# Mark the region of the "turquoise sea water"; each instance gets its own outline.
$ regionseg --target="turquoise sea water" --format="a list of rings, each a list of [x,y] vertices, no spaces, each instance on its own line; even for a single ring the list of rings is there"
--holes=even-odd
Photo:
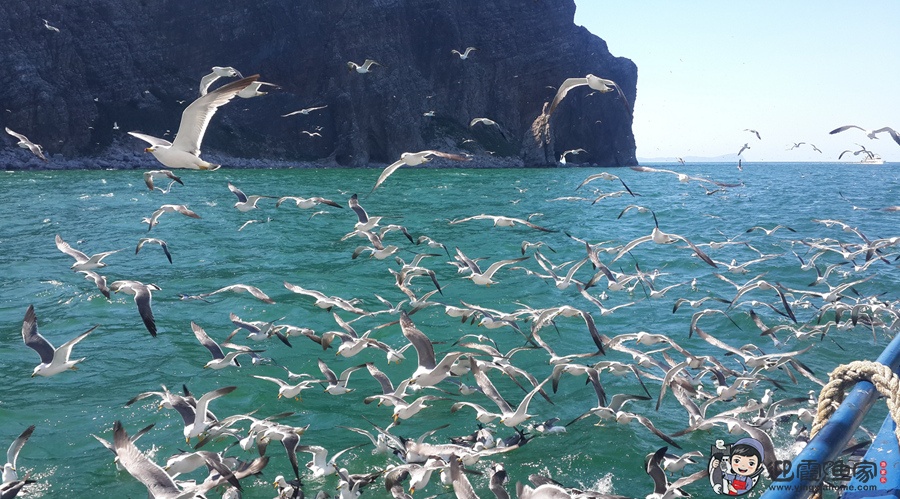
[[[145,487],[126,473],[116,471],[111,454],[91,437],[92,433],[111,440],[113,421],[121,420],[130,434],[153,422],[157,426],[137,443],[159,463],[184,446],[181,417],[147,400],[126,408],[124,403],[139,392],[187,386],[197,394],[234,384],[238,389],[210,404],[219,417],[256,410],[259,417],[295,410],[283,423],[309,427],[300,443],[323,446],[334,452],[367,440],[336,425],[373,429],[363,416],[383,427],[391,423],[391,408],[362,402],[379,387],[364,369],[350,376],[351,393],[334,397],[317,388],[303,392],[303,402],[276,398],[277,386],[250,375],[285,377],[279,365],[252,365],[215,371],[201,368],[211,357],[190,332],[193,320],[220,342],[232,331],[229,312],[248,320],[274,320],[323,332],[338,329],[330,313],[282,286],[286,282],[346,298],[360,298],[363,310],[384,309],[375,293],[394,303],[404,298],[387,269],[400,267],[393,259],[350,258],[361,239],[340,240],[357,221],[346,200],[357,191],[368,214],[405,226],[414,237],[425,235],[487,262],[520,256],[522,240],[546,242],[543,254],[556,264],[585,257],[585,248],[563,232],[609,248],[651,233],[653,217],[633,210],[616,219],[625,205],[638,204],[655,210],[661,230],[682,235],[697,244],[734,238],[775,257],[752,265],[744,275],[704,265],[685,245],[644,244],[613,264],[614,252],[600,256],[616,272],[659,271],[656,288],[685,282],[659,299],[648,299],[641,285],[631,292],[606,290],[605,278],[590,292],[607,292],[606,307],[637,301],[605,317],[573,287],[563,290],[521,270],[501,269],[491,287],[478,286],[458,274],[443,251],[412,245],[397,231],[385,236],[407,262],[415,252],[440,252],[422,263],[435,271],[444,291],[432,299],[457,306],[461,301],[507,312],[568,304],[591,311],[601,332],[607,336],[644,331],[667,335],[695,355],[717,355],[732,369],[741,366],[731,357],[688,332],[693,308],[671,311],[676,298],[733,297],[736,289],[712,275],[721,271],[738,285],[758,275],[793,289],[827,290],[824,285],[808,288],[816,273],[802,269],[792,250],[806,259],[816,253],[801,242],[861,243],[859,236],[812,220],[842,220],[871,239],[898,236],[898,213],[879,210],[900,203],[900,170],[894,165],[748,164],[741,173],[732,165],[686,165],[678,171],[744,186],[708,194],[700,182],[679,183],[672,174],[606,170],[620,176],[639,197],[611,197],[598,202],[551,200],[621,190],[621,183],[597,180],[576,192],[575,187],[598,169],[400,169],[368,197],[379,170],[221,170],[214,172],[179,172],[185,184],[166,194],[148,191],[138,171],[7,172],[0,174],[0,189],[5,213],[0,224],[0,326],[0,447],[4,447],[31,423],[37,428],[19,456],[20,475],[29,470],[37,481],[29,497],[146,497]],[[644,457],[666,444],[637,423],[624,426],[593,417],[572,424],[564,435],[538,436],[520,449],[483,460],[473,467],[481,471],[493,460],[504,463],[511,477],[509,489],[532,473],[545,473],[564,483],[644,498],[653,488],[643,469]],[[728,312],[740,329],[720,315],[700,319],[705,331],[736,347],[755,342],[766,353],[812,348],[800,358],[822,379],[839,363],[876,356],[895,332],[863,325],[830,330],[825,338],[797,340],[787,331],[778,333],[781,348],[759,333],[745,304]],[[320,376],[315,359],[322,358],[336,371],[371,361],[397,384],[416,369],[416,355],[411,348],[402,364],[388,366],[383,352],[371,348],[348,360],[298,336],[290,349],[276,340],[250,345],[293,372]],[[54,247],[55,234],[87,254],[119,249],[99,272],[111,280],[134,279],[163,288],[152,296],[159,337],[148,335],[128,294],[105,299],[91,282],[68,269],[74,260]],[[73,358],[87,357],[78,370],[49,378],[29,377],[39,357],[23,344],[19,330],[27,306],[34,303],[41,332],[55,347],[96,324],[100,326],[74,349]],[[410,438],[447,423],[430,441],[469,434],[477,428],[472,410],[448,411],[454,400],[470,400],[492,411],[495,404],[480,394],[462,396],[447,383],[445,397],[390,431]],[[463,333],[488,334],[504,352],[524,342],[509,328],[489,330],[447,316],[439,305],[412,315],[417,327],[434,340],[440,358]],[[580,377],[564,375],[551,404],[536,396],[529,408],[535,423],[556,416],[566,423],[598,404],[592,388]],[[846,264],[828,276],[831,285],[873,276],[855,289],[896,305],[900,279],[892,256],[858,272]],[[590,351],[593,344],[581,319],[560,318],[541,335],[560,355]],[[227,181],[251,195],[326,197],[344,206],[301,210],[288,201],[276,210],[274,199],[261,199],[257,211],[237,212]],[[686,413],[669,394],[658,412],[653,401],[635,401],[626,406],[669,434],[688,426]],[[272,459],[262,476],[244,480],[245,498],[272,497],[272,478],[293,473],[280,445],[274,441],[267,450]],[[397,458],[374,455],[368,445],[346,452],[341,463],[353,473],[383,469]],[[493,227],[485,220],[450,225],[448,221],[482,213],[523,218],[558,232],[546,233],[523,227]],[[277,303],[268,305],[246,294],[222,293],[203,301],[178,299],[237,283],[258,286]],[[542,380],[552,371],[544,350],[519,351],[511,361]],[[745,244],[702,249],[716,261],[741,263],[760,256]],[[684,451],[705,450],[718,438],[731,439],[723,428],[677,438]],[[166,203],[188,204],[202,219],[165,213],[150,233],[141,220]],[[785,386],[775,397],[801,396],[818,387],[801,376],[795,385],[783,371],[767,373]],[[607,393],[641,393],[635,378],[600,375]],[[514,406],[525,393],[494,370],[488,375]],[[372,336],[398,349],[407,343],[397,324],[372,332]],[[740,406],[772,385],[760,384],[751,391],[710,407],[710,413]],[[157,246],[148,244],[135,256],[137,240],[148,235],[167,240],[174,261],[171,265]],[[815,326],[817,309],[796,304],[797,328]],[[333,493],[337,478],[314,479],[305,473],[307,496],[322,488]],[[765,306],[752,307],[768,326],[791,323]],[[398,317],[382,314],[353,323],[360,332]],[[654,398],[659,391],[661,371],[650,367],[644,380]],[[756,290],[743,298],[781,304],[772,291]],[[485,476],[469,476],[481,497],[490,497]],[[788,447],[787,424],[772,431],[776,443]],[[366,490],[365,497],[388,497],[380,481]],[[631,356],[609,349],[606,356],[586,360],[631,360]],[[410,286],[420,295],[433,287],[420,277]],[[435,477],[421,497],[445,492]],[[886,411],[880,406],[866,424],[875,429]],[[842,259],[830,252],[816,260],[821,267]],[[701,496],[712,494],[702,481],[687,489]],[[533,256],[518,265],[543,273]],[[748,228],[790,226],[769,235]],[[584,281],[594,274],[587,264],[575,276]],[[707,392],[714,391],[713,375],[703,377]],[[210,450],[223,450],[231,441],[210,444]],[[499,425],[497,436],[509,436],[513,430]],[[724,310],[728,305],[709,301],[703,305]],[[252,457],[233,447],[228,454]],[[236,343],[252,344],[239,333]]]

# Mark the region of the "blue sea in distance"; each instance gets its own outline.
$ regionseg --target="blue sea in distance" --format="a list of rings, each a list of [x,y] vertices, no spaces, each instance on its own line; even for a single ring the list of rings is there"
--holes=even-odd
[[[190,331],[193,320],[220,343],[234,329],[228,315],[311,328],[320,333],[339,329],[330,313],[283,287],[286,282],[348,299],[356,297],[367,312],[384,309],[376,294],[393,303],[405,299],[388,270],[400,268],[394,259],[350,258],[363,239],[340,240],[357,221],[346,201],[355,192],[369,215],[406,227],[414,238],[423,235],[489,262],[521,256],[522,241],[543,242],[542,254],[557,264],[586,257],[585,248],[565,234],[613,248],[652,232],[653,216],[633,210],[616,218],[628,204],[652,208],[663,231],[680,234],[699,245],[730,240],[749,243],[700,248],[716,261],[740,264],[766,254],[773,257],[751,265],[744,275],[705,265],[683,244],[643,244],[612,264],[615,252],[599,255],[616,273],[657,272],[656,289],[681,283],[660,298],[650,299],[642,285],[630,292],[607,290],[605,278],[589,291],[595,296],[606,293],[605,307],[637,302],[604,316],[573,287],[562,290],[526,271],[503,267],[490,287],[478,286],[458,273],[442,250],[411,244],[397,231],[385,236],[407,262],[418,252],[439,253],[421,263],[434,271],[444,291],[431,300],[459,306],[461,301],[506,312],[570,304],[591,312],[601,333],[610,336],[641,331],[666,335],[695,355],[715,355],[731,369],[742,369],[737,360],[688,332],[694,310],[686,305],[672,313],[677,298],[734,297],[736,288],[713,275],[719,271],[739,285],[758,275],[796,290],[828,290],[824,284],[808,288],[817,275],[799,265],[817,252],[804,243],[861,244],[860,236],[813,220],[839,219],[872,240],[897,236],[900,213],[881,209],[899,204],[900,172],[896,165],[746,163],[742,172],[732,164],[653,165],[713,180],[744,185],[713,192],[715,185],[694,181],[680,183],[674,175],[619,169],[400,169],[371,195],[378,169],[311,169],[179,171],[185,185],[175,185],[169,194],[148,191],[140,171],[33,171],[0,173],[4,214],[0,227],[0,326],[0,446],[5,447],[30,424],[37,427],[18,458],[19,472],[37,480],[26,497],[147,497],[144,485],[114,466],[112,457],[90,434],[112,440],[112,423],[120,419],[130,434],[153,422],[156,426],[136,444],[158,464],[185,446],[180,416],[148,399],[126,408],[124,403],[140,392],[187,386],[195,395],[232,384],[239,388],[209,405],[219,418],[254,411],[259,418],[294,410],[282,423],[309,427],[300,442],[337,451],[363,443],[342,456],[341,464],[353,474],[379,470],[400,462],[393,456],[374,455],[365,438],[338,425],[370,429],[391,424],[392,408],[362,402],[380,388],[364,368],[350,376],[350,394],[335,397],[316,388],[304,392],[301,401],[276,398],[277,385],[250,376],[286,377],[281,366],[320,378],[317,358],[337,371],[371,361],[397,384],[416,369],[416,354],[409,348],[404,363],[389,365],[382,351],[369,348],[353,358],[342,358],[303,337],[291,337],[292,349],[274,339],[257,344],[239,334],[233,341],[262,349],[275,363],[214,371],[201,368],[211,357]],[[639,424],[621,425],[592,416],[569,426],[563,435],[539,435],[515,451],[484,458],[472,467],[481,472],[492,462],[502,462],[510,474],[510,493],[532,473],[544,473],[568,485],[643,498],[653,489],[644,469],[644,457],[666,444]],[[822,380],[840,363],[876,357],[896,331],[862,324],[829,329],[827,334],[799,340],[791,331],[815,327],[821,300],[791,293],[797,325],[765,306],[739,305],[727,312],[700,319],[702,329],[735,347],[753,343],[768,354],[812,348],[799,358]],[[56,234],[86,254],[117,250],[99,272],[111,280],[134,279],[162,287],[152,295],[159,337],[149,336],[129,295],[102,296],[92,282],[69,270],[74,260],[54,247]],[[481,393],[463,396],[447,383],[439,400],[390,431],[410,438],[446,424],[428,442],[444,443],[478,428],[471,409],[450,413],[452,403],[463,399],[496,409]],[[87,357],[77,370],[49,378],[29,377],[39,357],[22,343],[20,328],[28,305],[34,304],[41,333],[56,347],[94,325],[100,326],[73,349],[73,358]],[[440,305],[413,314],[414,324],[434,341],[439,359],[463,334],[486,334],[505,352],[524,343],[510,327],[490,330],[448,316]],[[896,307],[900,285],[894,247],[886,247],[885,258],[857,271],[852,263],[837,268],[826,280],[831,286],[871,277],[853,289]],[[537,395],[529,406],[533,424],[556,416],[565,424],[599,403],[585,376],[563,375],[552,405]],[[593,344],[582,320],[560,317],[540,335],[560,355],[593,351]],[[671,434],[688,426],[687,414],[669,392],[658,412],[654,400],[630,402],[625,409],[647,416],[661,430]],[[273,477],[293,475],[282,447],[274,441],[265,453],[272,458],[262,475],[243,480],[245,498],[273,497]],[[301,210],[288,201],[276,209],[274,199],[261,199],[258,210],[238,212],[228,181],[250,195],[324,197],[344,205]],[[553,370],[545,350],[518,351],[510,361],[543,381]],[[448,221],[484,213],[524,218],[556,232],[546,233],[523,227],[493,227],[487,219],[451,225]],[[719,427],[676,438],[684,451],[707,451],[715,439],[736,440]],[[203,301],[178,299],[238,283],[258,286],[276,302],[268,305],[244,293],[221,293]],[[783,370],[765,373],[784,387],[774,397],[800,397],[820,387],[799,375],[796,385]],[[165,213],[150,233],[141,221],[162,204],[187,204],[201,219]],[[633,376],[619,377],[604,371],[600,376],[607,394],[643,392]],[[623,195],[590,202],[601,194],[622,190],[622,184],[601,179],[574,190],[590,173],[616,173],[638,196]],[[338,478],[313,479],[303,466],[310,455],[299,455],[307,497],[322,489],[334,494]],[[711,415],[759,399],[771,384],[763,384],[709,409]],[[525,393],[496,370],[488,373],[502,395],[516,406]],[[374,331],[371,336],[398,349],[407,343],[397,324]],[[751,307],[768,326],[791,325],[777,334],[780,346],[761,334],[748,315]],[[155,244],[133,252],[139,239],[148,235],[167,240],[174,261],[171,265]],[[790,420],[771,431],[782,458],[788,457]],[[360,333],[399,317],[381,313],[353,323]],[[641,368],[648,388],[655,399],[663,373],[659,368]],[[773,291],[755,290],[741,298],[782,305]],[[632,362],[631,356],[608,348],[606,355],[582,360]],[[468,475],[480,497],[490,497],[486,475]],[[874,431],[886,412],[880,401],[865,424]],[[410,287],[420,296],[434,288],[428,278],[416,278]],[[447,492],[436,477],[416,497]],[[363,496],[389,497],[379,479]],[[822,268],[843,258],[831,251],[815,261]],[[713,495],[702,480],[686,489],[700,496]],[[595,274],[588,263],[574,275],[584,281]],[[789,226],[768,236],[750,227]],[[662,362],[664,353],[679,362],[679,354],[671,349],[650,354]],[[545,274],[532,257],[517,265]],[[713,374],[702,377],[706,392],[716,392]],[[234,439],[209,444],[208,450],[224,450]],[[514,431],[497,423],[496,435],[504,438]],[[727,304],[710,301],[701,306],[726,310]],[[232,446],[229,456],[254,457]],[[661,347],[627,344],[648,353]],[[575,195],[589,200],[556,200]],[[858,299],[848,290],[845,302]],[[697,472],[706,462],[685,469]]]

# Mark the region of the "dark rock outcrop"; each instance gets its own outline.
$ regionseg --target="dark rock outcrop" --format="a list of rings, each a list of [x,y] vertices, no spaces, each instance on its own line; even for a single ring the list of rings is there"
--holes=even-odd
[[[394,161],[404,151],[436,149],[512,158],[527,166],[551,166],[566,149],[583,148],[588,152],[568,159],[608,166],[636,164],[630,114],[615,93],[594,94],[586,87],[571,91],[552,116],[550,147],[540,149],[531,137],[532,125],[563,79],[593,74],[617,81],[633,106],[638,72],[630,60],[611,56],[604,41],[574,24],[575,0],[507,0],[487,2],[464,0],[195,0],[187,2],[160,0],[6,0],[0,20],[0,111],[2,124],[29,136],[53,157],[100,157],[122,149],[142,150],[146,144],[125,134],[131,129],[170,139],[178,127],[181,110],[196,97],[199,80],[215,65],[230,66],[281,86],[260,98],[234,100],[217,112],[203,142],[204,155],[319,162],[353,166]],[[347,70],[347,61],[361,62],[368,57],[380,62],[369,75]],[[329,107],[309,114],[280,118],[281,114],[318,104]],[[500,127],[468,126],[475,117],[491,117]],[[450,51],[469,46],[478,48],[464,61]],[[322,137],[309,137],[301,131],[318,131]],[[15,147],[11,136],[2,150]],[[44,27],[44,18],[60,32]],[[29,152],[17,149],[17,158]]]

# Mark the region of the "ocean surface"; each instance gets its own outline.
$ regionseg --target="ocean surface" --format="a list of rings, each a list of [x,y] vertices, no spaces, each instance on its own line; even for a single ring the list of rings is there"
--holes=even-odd
[[[334,397],[318,387],[303,392],[302,400],[278,399],[276,384],[250,377],[256,375],[286,378],[283,367],[320,378],[317,358],[337,372],[371,361],[397,384],[416,370],[416,352],[405,350],[406,361],[389,366],[384,351],[368,348],[350,359],[334,355],[340,339],[327,351],[304,337],[291,337],[292,349],[275,339],[257,343],[239,333],[232,341],[266,351],[261,355],[275,362],[256,366],[242,356],[242,368],[202,369],[211,356],[190,331],[192,321],[221,343],[234,328],[229,315],[314,329],[317,333],[339,330],[331,313],[314,306],[312,299],[289,291],[284,282],[359,302],[369,312],[387,309],[375,294],[394,304],[406,298],[389,271],[401,266],[392,258],[351,257],[362,238],[340,239],[353,230],[355,213],[346,206],[354,192],[370,216],[382,216],[381,225],[403,224],[414,238],[425,235],[471,257],[484,257],[483,267],[496,260],[521,257],[522,241],[544,242],[541,252],[552,263],[577,262],[586,256],[585,247],[566,233],[609,249],[650,234],[654,226],[653,214],[624,207],[635,204],[654,210],[660,230],[686,237],[720,264],[716,269],[696,258],[686,244],[657,245],[649,241],[613,262],[617,252],[601,252],[599,258],[616,273],[655,275],[656,289],[681,283],[660,298],[650,298],[648,287],[609,291],[605,277],[589,290],[605,307],[634,303],[605,316],[572,286],[564,289],[515,267],[546,275],[528,248],[528,259],[502,268],[490,287],[476,285],[448,263],[447,252],[411,243],[399,232],[387,233],[385,243],[401,247],[396,255],[408,262],[421,251],[438,254],[424,259],[444,291],[431,297],[432,302],[460,306],[461,302],[508,312],[568,304],[591,312],[599,330],[608,337],[641,331],[665,335],[695,355],[714,355],[732,369],[743,369],[734,357],[693,335],[689,337],[692,314],[707,307],[728,312],[703,317],[698,324],[708,333],[737,348],[752,343],[767,354],[811,348],[798,357],[820,380],[841,363],[857,359],[874,359],[897,331],[860,322],[855,328],[844,314],[839,327],[803,339],[792,333],[811,330],[819,321],[817,296],[804,297],[802,290],[827,291],[829,286],[869,278],[852,289],[896,308],[900,287],[894,246],[882,249],[886,261],[876,260],[864,269],[865,257],[832,270],[825,283],[810,287],[816,271],[801,269],[818,250],[809,245],[862,244],[861,234],[871,240],[898,236],[900,213],[881,209],[900,204],[900,167],[789,163],[655,165],[717,182],[743,185],[725,189],[699,180],[682,183],[672,174],[631,169],[400,169],[370,194],[380,169],[178,171],[185,185],[175,185],[168,194],[148,190],[139,171],[33,171],[0,173],[0,447],[4,448],[30,424],[37,427],[18,458],[20,477],[27,472],[38,482],[28,488],[30,497],[147,497],[139,481],[115,468],[112,456],[90,434],[112,440],[113,421],[120,420],[130,434],[153,422],[156,426],[136,443],[158,463],[186,446],[176,411],[156,408],[159,398],[123,405],[140,392],[160,390],[161,384],[178,393],[185,384],[197,396],[219,387],[238,387],[209,405],[218,418],[254,411],[256,418],[295,411],[281,423],[307,428],[300,443],[326,447],[331,452],[362,444],[342,455],[341,464],[354,474],[385,469],[399,459],[373,453],[364,437],[338,425],[374,430],[391,424],[392,408],[362,401],[380,391],[365,368],[349,377],[354,392]],[[535,437],[519,449],[481,459],[472,469],[484,471],[491,462],[502,462],[510,475],[510,492],[531,473],[544,473],[568,485],[643,498],[653,490],[644,457],[667,444],[635,421],[625,426],[593,416],[569,425],[565,434],[542,435],[527,427],[556,416],[563,424],[599,404],[585,377],[563,374],[556,394],[545,384],[553,404],[536,395],[527,409],[534,417],[522,427]],[[479,392],[465,397],[451,383],[424,392],[443,398],[389,431],[410,438],[447,424],[426,441],[444,443],[477,430],[474,412],[466,408],[451,414],[449,406],[461,399],[495,410],[497,406]],[[106,258],[100,271],[109,281],[132,278],[162,288],[152,295],[159,336],[153,339],[142,324],[132,296],[114,293],[110,301],[90,281],[69,269],[74,261],[54,243],[56,235],[87,254],[122,250]],[[486,334],[504,352],[524,344],[523,337],[511,328],[487,329],[449,316],[440,304],[417,311],[411,318],[435,343],[438,358],[456,349],[486,360],[483,353],[453,345],[463,334]],[[25,346],[19,333],[26,308],[33,303],[41,332],[56,347],[94,325],[100,326],[73,349],[72,358],[86,357],[78,369],[51,377],[30,377],[38,354]],[[676,299],[712,296],[732,300],[737,289],[713,274],[718,272],[740,285],[763,273],[763,279],[797,291],[788,294],[797,324],[773,310],[785,310],[776,292],[757,289],[741,297],[773,305],[706,302],[695,310],[686,304],[673,313]],[[596,351],[582,319],[560,317],[540,335],[559,355]],[[657,412],[654,399],[630,401],[625,409],[646,416],[663,432],[674,433],[688,426],[686,413],[669,391]],[[244,480],[244,498],[272,498],[274,477],[293,475],[279,443],[271,442],[264,474]],[[260,199],[257,209],[242,214],[227,186],[229,181],[249,195],[324,197],[338,202],[344,209],[322,205],[304,211],[289,201],[276,208],[275,199]],[[766,373],[784,389],[775,389],[774,398],[804,397],[818,386],[792,369],[796,384],[783,369]],[[550,375],[549,354],[541,349],[518,351],[509,361],[543,380]],[[715,439],[736,440],[720,427],[675,438],[684,451],[707,451]],[[238,282],[259,287],[274,300],[274,305],[241,293],[213,294],[206,302],[178,296],[207,293]],[[450,224],[449,221],[485,213],[529,220],[554,232],[543,232],[520,225],[495,228],[489,219]],[[634,376],[600,375],[607,395],[644,393]],[[708,415],[761,399],[772,383],[760,383],[731,400],[712,404]],[[150,232],[142,220],[163,204],[186,204],[202,218],[194,219],[167,212]],[[336,476],[315,479],[303,467],[310,454],[299,455],[307,497],[321,489],[335,494]],[[487,373],[500,392],[515,407],[526,393],[497,371]],[[621,182],[598,179],[575,191],[587,175],[606,171],[619,176],[636,195],[610,196],[591,204],[600,194],[624,190]],[[378,329],[370,336],[400,349],[406,342],[398,324]],[[352,324],[360,333],[399,316],[387,313],[364,317]],[[642,368],[643,380],[655,400],[661,386],[659,367]],[[793,439],[786,432],[795,417],[769,431],[780,449],[789,449]],[[157,244],[133,251],[140,238],[150,236],[166,240],[174,262],[169,263]],[[749,316],[751,308],[767,326],[790,326],[776,333],[777,343],[763,335]],[[592,364],[606,359],[632,363],[628,354],[608,348],[606,354],[577,361]],[[480,497],[490,497],[486,475],[468,475]],[[427,278],[414,278],[410,286],[419,296],[435,288]],[[381,479],[364,490],[364,497],[388,497]],[[821,270],[844,257],[830,250],[815,261]],[[865,424],[875,430],[886,411],[880,401]],[[417,498],[447,492],[435,477]],[[701,497],[713,494],[704,480],[686,488]],[[729,272],[726,264],[739,264],[768,255],[742,272]],[[573,277],[585,282],[596,273],[588,262]],[[679,353],[671,348],[650,354],[664,363],[664,354],[679,362]],[[841,220],[860,234],[815,220]],[[715,376],[704,374],[705,392],[715,392]],[[224,450],[234,438],[208,444],[207,450]],[[513,430],[494,422],[498,438],[513,435]],[[232,446],[227,454],[249,459],[253,454]],[[852,304],[861,299],[848,288],[842,301]],[[666,344],[628,346],[648,353]],[[752,226],[783,228],[768,236]],[[833,311],[823,315],[820,324],[835,323]],[[713,248],[709,242],[742,242]],[[345,321],[356,316],[335,309]],[[527,334],[531,322],[518,321]],[[460,380],[475,385],[470,374]]]

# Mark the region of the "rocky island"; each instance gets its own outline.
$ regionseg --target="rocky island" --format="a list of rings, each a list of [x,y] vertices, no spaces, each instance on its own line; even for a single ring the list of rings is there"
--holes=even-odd
[[[264,86],[260,97],[234,100],[217,111],[203,141],[203,157],[233,167],[308,163],[314,166],[358,166],[395,161],[402,152],[431,149],[470,154],[499,166],[555,166],[563,151],[580,148],[586,151],[567,162],[611,166],[637,165],[631,113],[615,92],[600,93],[584,87],[571,91],[553,114],[547,142],[536,142],[531,128],[564,79],[594,74],[617,82],[631,106],[636,98],[637,67],[631,60],[611,55],[604,40],[574,24],[575,0],[365,0],[270,0],[262,2],[196,0],[189,2],[141,0],[9,0],[0,19],[0,65],[0,107],[3,125],[42,145],[49,160],[46,164],[5,135],[0,160],[5,168],[115,167],[138,168],[158,166],[139,140],[127,135],[128,130],[173,139],[183,109],[198,96],[199,81],[214,66],[230,66],[278,86]],[[379,62],[366,74],[348,68],[349,60],[361,64],[366,58]],[[328,106],[305,114],[282,117],[294,110]],[[469,123],[484,116],[497,124]],[[474,46],[465,59],[451,50],[462,52]]]

